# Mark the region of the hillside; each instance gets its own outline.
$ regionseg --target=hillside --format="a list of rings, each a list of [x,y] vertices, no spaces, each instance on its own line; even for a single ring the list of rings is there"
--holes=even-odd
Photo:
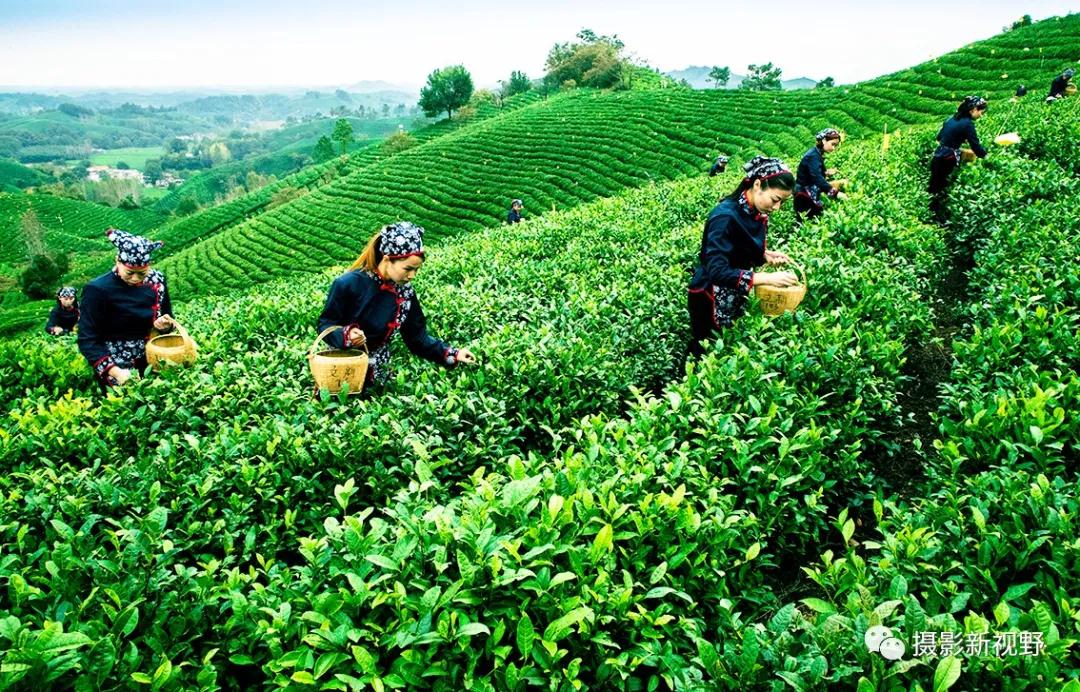
[[[126,228],[136,232],[146,232],[160,224],[163,217],[151,212],[140,210],[128,211],[42,194],[10,193],[0,192],[0,334],[38,325],[54,301],[28,301],[17,288],[16,280],[28,258],[23,225],[28,222],[40,223],[45,247],[54,252],[59,251],[68,253],[71,260],[71,283],[80,284],[108,267],[115,253],[105,240],[104,233],[108,227]]]
[[[98,398],[70,342],[43,338],[0,342],[5,417],[0,421],[1,576],[12,588],[4,619],[5,684],[122,687],[132,681],[184,688],[296,688],[567,689],[1054,689],[1076,690],[1078,625],[1070,591],[1080,578],[1074,555],[1080,422],[1064,413],[1080,407],[1077,212],[1080,200],[1075,147],[1080,101],[1045,106],[1035,99],[980,121],[983,131],[1019,130],[1023,143],[961,170],[950,201],[952,227],[925,224],[924,161],[937,125],[908,128],[884,152],[877,141],[854,142],[829,160],[854,181],[851,198],[796,231],[788,208],[772,217],[769,246],[790,252],[809,273],[809,293],[797,313],[769,319],[753,307],[702,361],[684,369],[686,270],[697,252],[703,216],[739,174],[654,184],[518,226],[477,231],[433,251],[417,283],[433,331],[480,353],[480,367],[444,372],[397,351],[398,374],[388,391],[372,399],[312,398],[303,360],[332,271],[271,282],[224,298],[206,295],[176,310],[203,348],[197,366],[148,378],[116,397]],[[1038,633],[1039,655],[911,655],[917,633]],[[877,623],[889,626],[909,647],[905,661],[890,662],[867,650],[862,635]],[[49,644],[66,645],[60,664]]]
[[[24,166],[13,160],[0,158],[0,192],[18,192],[23,189],[51,181],[51,177],[35,169]]]
[[[511,197],[524,198],[527,218],[553,208],[569,207],[654,181],[701,174],[719,151],[742,159],[763,151],[795,158],[813,144],[813,133],[827,125],[840,127],[856,138],[925,122],[941,122],[966,92],[979,91],[1001,105],[1019,81],[1037,86],[1074,59],[1080,32],[1080,15],[1045,21],[980,42],[913,68],[854,86],[763,95],[738,91],[569,92],[487,120],[362,167],[301,198],[229,229],[165,262],[178,294],[220,292],[291,272],[311,271],[355,257],[364,237],[391,219],[409,218],[428,228],[432,238],[486,227],[501,218]]]
[[[50,161],[57,159],[87,158],[93,148],[113,149],[117,148],[159,146],[165,139],[183,134],[190,134],[208,127],[206,119],[169,111],[148,112],[138,107],[98,112],[91,112],[78,116],[55,110],[0,119],[0,152],[26,163]]]
[[[241,160],[225,163],[193,175],[157,203],[156,210],[167,213],[175,211],[181,199],[191,198],[201,205],[211,205],[238,183],[242,183],[248,171],[253,171],[261,175],[281,178],[295,172],[311,163],[311,154],[319,138],[331,135],[338,118],[324,118],[314,121],[284,127],[264,133],[259,139],[258,149],[267,153],[249,156]],[[399,127],[412,123],[408,118],[371,120],[351,117],[345,118],[353,126],[355,142],[354,147],[359,149],[399,131]]]

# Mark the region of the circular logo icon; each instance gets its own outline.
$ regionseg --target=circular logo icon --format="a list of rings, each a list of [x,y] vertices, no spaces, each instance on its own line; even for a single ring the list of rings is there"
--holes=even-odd
[[[880,643],[879,653],[885,658],[889,660],[894,661],[901,659],[905,653],[906,647],[902,641],[893,637],[888,637]]]
[[[872,652],[880,652],[880,647],[883,641],[894,636],[890,628],[880,625],[876,625],[868,628],[864,636],[864,641],[868,649]]]

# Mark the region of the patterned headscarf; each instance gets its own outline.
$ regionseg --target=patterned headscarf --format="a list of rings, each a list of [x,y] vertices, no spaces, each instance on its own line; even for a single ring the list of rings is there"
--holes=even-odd
[[[117,229],[110,229],[105,233],[109,239],[117,248],[117,260],[122,264],[133,269],[140,269],[149,266],[151,259],[151,253],[163,245],[163,241],[151,241],[144,237],[131,234],[125,231]]]
[[[715,161],[715,164],[722,165],[726,165],[729,161],[729,157],[722,155],[718,155]]]
[[[523,203],[521,199],[516,199],[512,200],[511,206],[523,206]]]
[[[67,286],[59,289],[56,294],[57,299],[64,298],[76,298],[76,289],[73,287]]]
[[[412,256],[424,256],[422,237],[425,231],[422,227],[406,221],[399,221],[382,228],[377,246],[380,253],[384,256],[391,259],[399,259]]]
[[[762,156],[757,156],[743,166],[745,173],[746,171],[745,182],[751,182],[757,179],[762,179],[766,180],[786,173],[790,175],[791,171],[782,160],[775,158],[770,158]]]
[[[1068,68],[1063,71],[1062,76],[1067,79],[1071,79],[1075,74],[1075,68]]]
[[[978,109],[983,109],[987,108],[988,103],[986,99],[980,96],[974,95],[970,95],[965,97],[960,106],[960,110],[969,112]]]
[[[832,127],[826,128],[816,134],[815,137],[817,141],[821,142],[832,139],[840,139],[841,135],[839,131]]]

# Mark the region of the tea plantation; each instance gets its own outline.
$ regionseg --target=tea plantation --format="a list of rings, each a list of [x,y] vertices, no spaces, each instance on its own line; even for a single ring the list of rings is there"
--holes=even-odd
[[[72,341],[34,334],[0,343],[0,548],[0,689],[629,689],[1080,690],[1079,524],[1080,376],[1080,149],[1080,101],[999,103],[977,124],[985,142],[1006,129],[1020,132],[1021,143],[961,169],[952,187],[947,228],[927,223],[926,166],[938,125],[906,125],[883,152],[880,138],[851,138],[829,161],[853,181],[850,198],[797,230],[788,207],[772,216],[768,246],[793,255],[807,270],[810,290],[797,312],[770,319],[754,307],[700,361],[685,366],[687,269],[695,262],[704,215],[739,175],[656,182],[580,176],[581,188],[544,178],[556,205],[584,202],[513,227],[491,227],[476,210],[356,205],[365,179],[402,161],[485,141],[465,128],[341,176],[296,200],[223,231],[162,263],[179,277],[194,277],[200,251],[250,239],[236,254],[259,269],[257,288],[193,297],[175,311],[201,345],[196,365],[152,375],[110,397],[100,397]],[[334,221],[422,208],[471,230],[434,246],[417,282],[432,332],[478,353],[480,365],[445,372],[399,352],[388,391],[367,400],[312,394],[305,356],[328,285],[360,241],[327,233]],[[642,109],[669,96],[654,94],[561,96],[476,125],[491,132],[624,100]],[[693,93],[674,92],[686,119],[668,126],[673,138],[723,136],[699,125]],[[868,651],[863,635],[882,624],[909,647],[899,661]],[[798,119],[776,133],[776,146],[800,154],[813,126]],[[1006,51],[1026,65],[1022,29],[966,50]],[[654,167],[685,165],[701,152],[688,145],[677,157],[641,149]],[[1033,646],[995,653],[994,641],[1011,633]],[[930,69],[917,68],[909,83],[933,89]],[[550,154],[552,168],[577,159],[570,147]],[[912,650],[927,631],[937,636],[934,652]],[[321,237],[319,259],[296,240]],[[207,254],[207,272],[221,272],[224,259]],[[1073,17],[1030,28],[1074,27]],[[732,94],[749,108],[763,97]]]
[[[307,195],[217,234],[164,263],[179,295],[219,293],[294,272],[310,271],[352,259],[361,243],[390,218],[409,218],[429,229],[430,237],[483,228],[501,220],[512,197],[526,200],[526,217],[583,203],[650,182],[703,174],[718,151],[744,160],[763,151],[799,157],[813,142],[813,134],[825,126],[840,127],[859,137],[916,123],[940,123],[969,91],[984,94],[1000,105],[1019,84],[1043,85],[1054,72],[1076,60],[1075,47],[1080,34],[1080,14],[1014,30],[904,71],[852,86],[765,94],[722,90],[700,91],[673,89],[611,93],[580,90],[539,101],[430,140],[396,155],[377,158]]]

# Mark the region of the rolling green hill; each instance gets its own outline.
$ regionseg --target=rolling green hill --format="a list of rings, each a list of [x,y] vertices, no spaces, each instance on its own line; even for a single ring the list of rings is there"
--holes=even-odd
[[[1074,137],[1080,102],[1045,106],[1035,99],[980,121],[986,131],[1019,130],[1023,143],[959,171],[949,202],[953,223],[947,230],[926,223],[925,161],[937,125],[908,127],[885,153],[874,140],[851,143],[830,160],[854,181],[850,198],[797,230],[786,208],[771,218],[769,246],[790,252],[809,273],[809,290],[797,313],[767,318],[754,306],[695,363],[684,367],[686,272],[698,251],[703,216],[739,173],[652,184],[510,228],[486,228],[434,249],[417,283],[433,332],[479,352],[480,366],[445,372],[398,351],[390,389],[366,400],[312,395],[303,360],[332,271],[283,278],[225,296],[201,296],[176,310],[202,347],[197,365],[148,377],[116,396],[99,397],[70,341],[34,337],[0,342],[1,403],[11,412],[0,420],[1,577],[10,585],[0,628],[7,683],[30,687],[123,687],[135,682],[180,688],[671,689],[1077,689],[1076,619],[1078,473],[1080,377],[1077,150],[1060,145]],[[1038,654],[916,655],[911,645],[923,634],[1039,635]],[[910,647],[904,661],[890,662],[867,649],[863,636],[871,625],[885,625]]]
[[[988,95],[999,109],[1019,81],[1035,86],[1075,60],[1080,31],[1080,15],[1043,21],[969,46],[916,67],[853,86],[768,94],[674,89],[644,92],[571,92],[479,122],[390,157],[381,158],[297,200],[236,225],[168,260],[165,265],[181,294],[224,291],[293,271],[310,271],[354,257],[366,237],[384,223],[406,217],[428,228],[433,238],[496,224],[513,196],[525,199],[527,216],[583,203],[650,182],[700,174],[718,151],[743,159],[763,151],[795,158],[813,143],[812,133],[831,124],[858,138],[920,123],[939,122],[952,113],[958,100],[971,90]]]
[[[23,162],[35,162],[87,157],[92,147],[107,149],[158,146],[168,137],[195,132],[207,127],[205,120],[167,110],[148,112],[136,107],[129,109],[123,108],[76,117],[56,110],[9,118],[0,121],[0,141],[13,143],[16,149],[11,155]]]
[[[11,159],[0,159],[0,192],[18,192],[25,188],[52,182],[52,177],[32,168],[25,166]]]
[[[229,191],[238,181],[242,184],[249,170],[267,176],[284,177],[311,163],[311,154],[319,138],[332,135],[337,118],[329,118],[286,127],[264,134],[259,140],[258,149],[267,153],[251,155],[239,160],[219,165],[191,176],[182,185],[171,191],[156,204],[157,210],[167,213],[174,212],[182,199],[191,198],[201,205],[209,205]],[[354,147],[359,150],[399,130],[399,125],[406,124],[406,120],[370,120],[355,118],[346,118],[353,125],[355,141]]]

